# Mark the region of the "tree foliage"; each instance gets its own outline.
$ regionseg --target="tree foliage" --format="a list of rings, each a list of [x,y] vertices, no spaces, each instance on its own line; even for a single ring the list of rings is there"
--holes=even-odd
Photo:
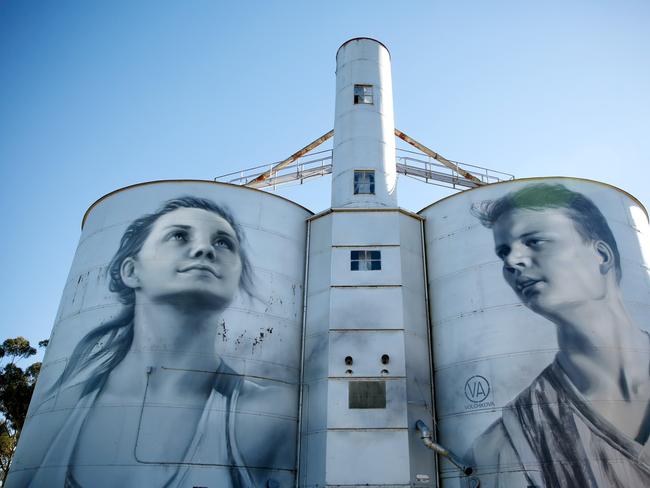
[[[33,363],[24,369],[17,364],[20,360],[26,359],[36,354],[37,350],[31,346],[28,340],[23,337],[18,337],[5,340],[0,346],[0,360],[4,363],[0,370],[0,426],[0,462],[1,478],[4,483],[26,416],[29,404],[41,366],[40,362]],[[38,342],[40,347],[47,347],[48,340]]]
[[[36,354],[37,350],[31,346],[28,340],[23,337],[6,339],[0,347],[0,358],[9,357],[11,358],[11,363],[14,363],[17,359],[26,358]]]
[[[0,426],[0,476],[1,476],[3,485],[9,469],[10,463],[14,453],[17,440],[16,439],[16,435],[11,433],[7,425],[7,422],[3,420]]]

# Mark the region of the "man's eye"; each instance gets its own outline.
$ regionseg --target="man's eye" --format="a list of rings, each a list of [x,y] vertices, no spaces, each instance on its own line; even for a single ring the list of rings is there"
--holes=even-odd
[[[506,258],[509,252],[509,249],[507,248],[500,248],[496,250],[496,256],[502,260],[503,260]]]
[[[544,240],[537,238],[530,238],[525,241],[525,245],[529,247],[537,247],[543,244],[544,242]]]

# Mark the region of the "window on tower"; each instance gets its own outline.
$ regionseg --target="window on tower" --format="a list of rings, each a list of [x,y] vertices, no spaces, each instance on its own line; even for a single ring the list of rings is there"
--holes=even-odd
[[[373,104],[373,85],[365,85],[355,84],[354,87],[354,104]]]
[[[375,194],[375,174],[373,170],[354,170],[354,194]]]
[[[373,250],[353,250],[351,253],[350,269],[353,271],[370,271],[381,270],[381,251]]]

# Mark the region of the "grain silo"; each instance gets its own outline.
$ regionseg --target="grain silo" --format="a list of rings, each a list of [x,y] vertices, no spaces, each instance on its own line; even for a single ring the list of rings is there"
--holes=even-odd
[[[196,181],[163,181],[123,188],[104,197],[89,208],[21,441],[7,486],[291,486],[295,470],[305,233],[305,219],[311,213],[290,201],[256,190],[217,183]]]
[[[650,466],[645,449],[650,433],[650,340],[647,332],[650,310],[648,219],[644,206],[623,191],[606,184],[574,178],[519,179],[448,160],[394,127],[390,56],[386,46],[371,38],[354,38],[343,44],[337,53],[334,129],[274,166],[229,176],[230,184],[201,181],[160,181],[131,186],[104,196],[89,208],[30,410],[7,484],[9,488],[52,486],[154,486],[199,488],[258,487],[502,487],[649,486]],[[332,173],[331,209],[315,214],[291,201],[255,189]],[[415,213],[398,207],[396,187],[398,173],[463,190]],[[306,161],[312,150],[333,136],[333,147]],[[418,150],[396,154],[395,136]]]
[[[426,219],[426,234],[439,442],[464,456],[482,486],[647,486],[650,474],[641,449],[648,439],[648,379],[650,302],[648,220],[644,207],[629,194],[603,183],[573,178],[533,178],[501,183],[459,193],[437,202],[419,213]],[[454,466],[441,466],[442,486],[465,486],[463,477]]]

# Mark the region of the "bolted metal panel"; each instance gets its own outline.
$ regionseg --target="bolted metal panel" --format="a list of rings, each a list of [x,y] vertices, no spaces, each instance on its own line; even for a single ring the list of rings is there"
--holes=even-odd
[[[393,329],[402,327],[403,322],[402,311],[402,292],[400,287],[346,287],[332,288],[331,292],[332,300],[336,301],[338,307],[331,309],[331,320],[337,329]],[[359,303],[369,303],[375,305],[360,308]],[[389,304],[384,306],[381,304]]]
[[[404,335],[402,330],[330,330],[330,339],[329,374],[330,378],[338,377],[351,378],[380,377],[405,377],[404,358]],[[384,355],[388,355],[389,361],[385,363],[381,360]],[[349,357],[353,362],[344,360]]]
[[[398,245],[400,242],[400,232],[399,219],[402,214],[395,210],[390,211],[376,211],[360,213],[354,212],[341,212],[337,213],[337,219],[333,221],[332,234],[332,246],[342,245],[346,246],[376,244],[374,245]],[[363,222],[362,226],[359,222]]]
[[[374,380],[372,381],[360,381],[348,382],[348,409],[386,409],[386,384],[385,380]]]
[[[408,453],[408,435],[406,429],[400,430],[367,431],[359,430],[335,430],[327,432],[327,463],[328,485],[370,486],[374,485],[393,486],[410,486],[404,479],[408,477],[409,464]],[[365,483],[361,484],[358,480],[358,473],[365,473]],[[350,469],[350,459],[354,460],[355,470]],[[389,460],[392,462],[378,462],[378,460]]]

